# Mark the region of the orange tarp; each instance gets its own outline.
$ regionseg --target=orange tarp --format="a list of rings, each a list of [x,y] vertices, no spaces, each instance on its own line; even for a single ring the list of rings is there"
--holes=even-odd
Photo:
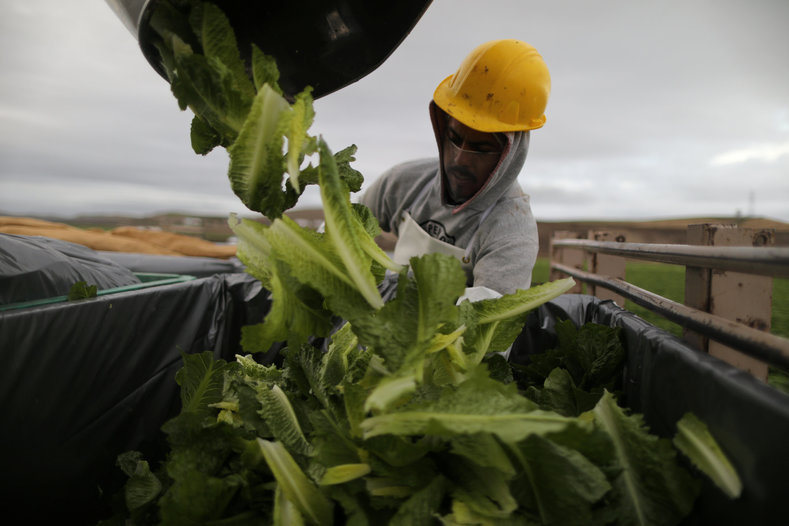
[[[0,233],[48,237],[80,244],[96,250],[147,254],[210,257],[227,259],[235,255],[237,247],[228,245],[221,245],[190,236],[161,231],[128,226],[120,227],[107,231],[96,229],[81,229],[65,224],[30,218],[18,217],[0,217]]]

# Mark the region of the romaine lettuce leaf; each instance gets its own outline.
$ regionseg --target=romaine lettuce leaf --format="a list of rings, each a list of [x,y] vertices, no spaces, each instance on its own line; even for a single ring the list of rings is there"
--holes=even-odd
[[[124,491],[125,503],[128,509],[132,512],[147,505],[160,495],[163,486],[160,480],[151,470],[147,461],[143,460],[141,454],[135,451],[131,451],[118,456],[118,464],[124,472],[129,478],[126,483]]]
[[[211,152],[214,148],[222,143],[222,136],[202,118],[196,115],[192,119],[190,138],[192,148],[195,153],[205,155]]]
[[[263,386],[258,389],[258,397],[261,403],[260,413],[267,423],[273,435],[291,451],[307,456],[312,453],[312,447],[305,436],[292,406],[287,396],[277,384],[270,388]]]
[[[241,59],[238,47],[237,48],[234,32],[229,21],[220,8],[210,2],[204,2],[201,9],[195,9],[192,16],[199,15],[200,38],[204,55],[221,63],[231,72],[234,86],[248,101],[255,97],[256,90],[247,74],[245,65]]]
[[[515,384],[503,384],[488,377],[484,366],[479,366],[468,379],[456,387],[450,386],[443,389],[439,398],[422,403],[416,403],[395,411],[367,418],[360,424],[365,438],[386,434],[409,436],[429,434],[448,438],[458,434],[491,433],[506,442],[517,442],[532,434],[542,434],[560,431],[576,420],[536,409],[536,404],[518,394]]]
[[[370,307],[367,301],[358,290],[355,283],[348,274],[342,260],[334,251],[334,246],[326,239],[326,235],[302,228],[286,216],[273,221],[266,235],[278,258],[288,266],[291,275],[300,282],[321,293],[331,311],[345,319],[352,320],[369,311]]]
[[[352,327],[361,344],[371,349],[382,358],[390,373],[394,373],[405,367],[405,373],[411,373],[425,358],[425,353],[432,345],[434,336],[445,325],[451,326],[457,322],[458,314],[455,302],[465,289],[465,276],[456,259],[440,254],[429,254],[412,260],[413,279],[404,272],[400,274],[396,297],[377,312],[352,320]]]
[[[652,525],[663,525],[676,524],[690,512],[699,490],[698,480],[692,478],[689,473],[677,464],[676,451],[668,440],[649,434],[640,415],[627,415],[610,393],[606,392],[594,409],[595,425],[604,430],[612,443],[621,472],[612,483],[619,495],[618,508],[619,521],[623,524]]]
[[[182,408],[182,413],[192,413],[199,416],[214,414],[210,405],[221,401],[223,396],[224,376],[228,364],[222,360],[214,360],[212,352],[206,351],[198,354],[182,354],[184,365],[176,374],[175,380],[181,388],[180,392]]]
[[[594,519],[594,509],[602,498],[611,490],[611,486],[602,470],[576,450],[562,446],[544,437],[532,435],[516,446],[514,450],[520,464],[519,468],[525,476],[537,512],[544,524],[555,524],[584,526],[597,523]]]
[[[221,144],[226,147],[235,141],[248,113],[252,99],[239,91],[235,84],[233,74],[225,64],[218,60],[194,52],[192,47],[173,34],[171,45],[175,70],[171,85],[171,89],[182,109],[190,108],[194,113],[204,119],[222,138]]]
[[[449,439],[452,453],[473,462],[479,466],[493,468],[510,478],[515,476],[517,471],[501,442],[492,434],[484,432],[472,434],[459,434]]]
[[[260,90],[263,85],[267,84],[279,94],[282,95],[282,91],[278,84],[280,75],[275,61],[273,57],[262,52],[258,46],[253,43],[252,48],[251,66],[254,85],[256,90]]]
[[[593,408],[605,390],[613,392],[620,388],[623,367],[626,357],[624,347],[620,337],[621,329],[588,322],[578,328],[571,320],[561,320],[555,324],[556,347],[532,356],[529,364],[519,370],[521,384],[529,398],[539,403],[543,408],[554,410],[569,416],[578,415]]]
[[[291,277],[286,267],[278,261],[274,266],[277,270],[270,280],[270,288],[272,304],[263,322],[242,327],[242,346],[246,352],[265,352],[276,342],[287,341],[289,347],[298,348],[312,337],[326,337],[332,328],[330,312],[322,308],[322,299],[316,291],[300,283]]]
[[[399,506],[397,511],[389,522],[389,526],[430,526],[435,523],[435,516],[439,510],[440,505],[446,493],[449,483],[443,475],[439,475],[434,478],[423,488],[415,492]]]
[[[554,411],[566,416],[578,416],[582,413],[593,409],[603,393],[603,389],[589,392],[579,389],[575,384],[569,372],[565,369],[557,367],[552,370],[541,389],[530,386],[525,393],[527,397],[536,402],[544,409]]]
[[[273,511],[273,526],[304,526],[304,518],[297,507],[287,496],[282,487],[278,485],[275,492]]]
[[[571,277],[537,286],[493,299],[482,300],[472,303],[465,301],[461,304],[462,319],[469,329],[464,336],[465,349],[471,364],[480,363],[487,353],[504,351],[511,345],[522,329],[528,313],[538,306],[562,294],[571,288],[575,282]]]
[[[686,413],[677,424],[677,433],[673,440],[674,444],[731,499],[736,499],[742,494],[742,483],[736,471],[710,432],[706,424],[692,413]]]
[[[343,262],[345,271],[358,291],[373,309],[380,309],[384,303],[377,288],[376,282],[370,269],[371,259],[362,249],[357,238],[359,232],[358,221],[352,211],[347,185],[340,178],[335,159],[323,139],[319,139],[318,148],[320,159],[319,181],[326,226],[326,232],[335,251]]]
[[[417,386],[416,377],[412,374],[408,374],[403,376],[394,376],[384,377],[375,387],[365,401],[364,409],[366,412],[373,411],[381,411],[386,409],[399,400],[401,400],[415,391]]]
[[[333,504],[309,479],[282,444],[261,439],[256,440],[283,494],[299,511],[310,523],[322,526],[325,525],[330,526],[333,522]]]
[[[325,389],[336,392],[341,383],[346,379],[350,373],[352,365],[359,354],[363,352],[358,345],[358,340],[351,330],[350,324],[346,322],[332,334],[329,346],[323,359],[321,375],[321,381]]]
[[[478,323],[482,325],[498,321],[505,321],[526,313],[548,301],[557,297],[573,287],[575,283],[573,278],[565,278],[526,289],[519,290],[512,294],[505,295],[499,298],[478,301],[472,304],[478,317]]]
[[[264,85],[258,92],[236,140],[228,149],[230,160],[228,175],[232,190],[250,210],[260,212],[269,217],[279,217],[284,209],[283,204],[282,177],[285,170],[283,159],[283,135],[288,126],[292,111],[287,101],[268,85]]]
[[[289,267],[275,254],[274,248],[267,238],[268,227],[254,221],[232,217],[229,223],[238,238],[237,256],[247,267],[247,272],[258,278],[271,293],[272,304],[263,322],[242,327],[242,346],[248,352],[267,351],[275,342],[287,341],[290,346],[297,348],[312,336],[326,337],[331,328],[331,313],[323,308],[321,295],[313,289],[298,282],[290,273]]]
[[[300,192],[299,177],[301,163],[305,155],[309,155],[318,151],[315,139],[307,135],[307,131],[312,124],[314,117],[311,93],[311,88],[307,88],[296,96],[292,106],[293,114],[291,118],[287,132],[287,171],[289,175],[289,181],[296,192]]]
[[[465,459],[461,458],[445,466],[446,474],[454,483],[451,492],[454,499],[461,502],[469,508],[472,512],[488,519],[508,519],[518,507],[518,502],[510,490],[509,476],[495,469],[480,466]]]
[[[321,485],[329,485],[342,484],[364,476],[370,473],[371,469],[370,465],[365,463],[357,463],[355,464],[345,464],[333,466],[327,469],[320,482]]]

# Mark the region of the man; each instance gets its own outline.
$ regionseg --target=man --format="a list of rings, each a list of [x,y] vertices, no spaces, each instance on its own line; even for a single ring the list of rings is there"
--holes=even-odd
[[[532,46],[517,40],[496,40],[480,45],[466,57],[455,74],[444,80],[436,89],[430,104],[430,115],[438,146],[439,158],[407,162],[396,166],[381,176],[362,196],[361,202],[372,210],[383,230],[398,235],[393,260],[406,265],[410,257],[439,252],[457,257],[467,274],[467,286],[484,291],[505,294],[530,287],[532,271],[538,251],[537,227],[528,200],[516,181],[525,161],[531,130],[543,126],[550,85],[550,76],[542,58]]]

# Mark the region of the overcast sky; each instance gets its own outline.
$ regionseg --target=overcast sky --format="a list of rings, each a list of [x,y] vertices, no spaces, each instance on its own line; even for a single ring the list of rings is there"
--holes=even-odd
[[[474,46],[495,38],[519,38],[537,47],[551,71],[552,87],[545,127],[532,132],[531,148],[519,182],[529,195],[537,220],[586,219],[644,219],[682,217],[754,215],[789,221],[789,0],[544,1],[511,0],[435,0],[409,36],[380,68],[356,83],[315,102],[317,117],[311,133],[321,133],[334,151],[353,143],[359,146],[356,165],[369,183],[397,161],[436,155],[427,109],[434,87],[454,70]],[[148,65],[135,40],[103,0],[1,0],[0,17],[0,214],[65,216],[100,213],[145,214],[168,211],[223,215],[246,210],[228,188],[226,152],[220,148],[205,158],[192,153],[189,141],[190,112],[180,112],[166,82]],[[299,207],[320,206],[315,191],[304,195]]]

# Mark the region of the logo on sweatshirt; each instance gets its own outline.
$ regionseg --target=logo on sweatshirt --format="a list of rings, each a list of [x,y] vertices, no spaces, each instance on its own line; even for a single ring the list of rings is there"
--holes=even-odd
[[[455,237],[447,234],[444,225],[437,221],[429,220],[420,224],[420,227],[428,233],[432,237],[451,245],[455,245]]]

